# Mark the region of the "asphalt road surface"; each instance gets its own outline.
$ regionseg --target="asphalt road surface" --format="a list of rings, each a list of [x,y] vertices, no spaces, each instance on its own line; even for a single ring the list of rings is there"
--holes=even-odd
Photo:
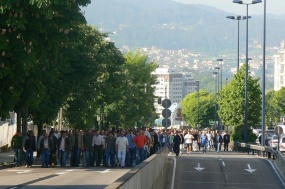
[[[210,152],[203,154],[200,152],[195,152],[189,155],[182,155],[176,158],[176,167],[174,189],[270,189],[284,189],[285,185],[270,162],[271,161],[254,156],[232,152]]]
[[[126,173],[131,169],[125,169],[117,168],[112,169],[110,168],[93,168],[89,169],[83,168],[73,168],[69,167],[63,168],[55,167],[57,168],[41,168],[38,166],[34,167],[30,168],[21,167],[17,168],[17,167],[6,169],[0,170],[0,189],[15,189],[19,188],[24,189],[58,189],[56,188],[65,189],[92,189],[100,189],[104,188],[113,182]]]

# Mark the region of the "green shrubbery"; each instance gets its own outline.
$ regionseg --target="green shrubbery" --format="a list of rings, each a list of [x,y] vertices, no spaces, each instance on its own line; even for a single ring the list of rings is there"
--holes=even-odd
[[[232,135],[232,140],[236,142],[244,142],[244,125],[242,124],[239,125],[234,128],[234,133]],[[253,132],[252,129],[248,128],[248,140],[246,141],[251,142],[255,142],[257,137]]]

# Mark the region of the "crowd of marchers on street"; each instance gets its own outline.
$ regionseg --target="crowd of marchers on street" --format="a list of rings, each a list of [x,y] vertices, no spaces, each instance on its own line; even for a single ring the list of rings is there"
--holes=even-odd
[[[114,131],[108,130],[88,130],[84,131],[77,129],[59,132],[53,129],[49,133],[43,130],[37,141],[34,133],[30,129],[25,136],[19,131],[14,135],[11,142],[11,146],[15,153],[15,158],[16,166],[21,166],[32,167],[34,160],[33,152],[37,151],[37,158],[41,158],[41,167],[45,168],[50,167],[59,166],[64,167],[68,165],[72,167],[78,167],[81,165],[84,167],[98,167],[102,166],[109,167],[132,167],[139,164],[147,158],[165,146],[169,148],[169,155],[174,154],[178,156],[186,149],[187,156],[193,151],[201,151],[205,153],[209,150],[219,152],[223,143],[224,151],[228,151],[228,145],[230,141],[230,135],[226,132],[220,134],[219,131],[212,131],[209,129],[201,131],[193,129],[185,130],[167,129],[156,130],[144,127],[144,128],[134,130],[132,129]]]

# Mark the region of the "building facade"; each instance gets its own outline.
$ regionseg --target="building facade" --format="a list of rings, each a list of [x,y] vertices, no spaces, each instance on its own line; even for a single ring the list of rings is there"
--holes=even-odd
[[[274,55],[274,90],[277,91],[279,90],[283,87],[285,87],[285,41],[282,41],[281,44],[281,46],[278,52],[278,55]]]
[[[158,98],[160,97],[162,100],[167,99],[171,100],[172,106],[168,109],[170,109],[172,113],[170,118],[173,126],[174,125],[178,124],[180,125],[183,121],[180,114],[176,112],[182,111],[181,110],[180,102],[184,99],[184,97],[190,93],[197,91],[198,87],[198,81],[194,80],[194,75],[191,73],[181,73],[172,71],[166,68],[158,68],[151,74],[156,75],[157,79],[156,85],[154,86],[155,90],[154,95]],[[155,105],[157,113],[161,114],[163,107],[156,101]]]

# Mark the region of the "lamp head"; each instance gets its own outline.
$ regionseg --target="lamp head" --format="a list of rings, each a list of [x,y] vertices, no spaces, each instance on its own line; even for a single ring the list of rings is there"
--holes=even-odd
[[[243,16],[244,21],[246,19],[250,19],[252,17],[250,16]]]
[[[242,4],[244,2],[240,0],[233,0],[233,4],[234,3]]]
[[[220,68],[221,67],[216,67],[214,68],[219,70]]]
[[[261,0],[253,0],[252,3],[253,4],[261,3],[263,1]]]
[[[240,14],[238,17],[237,15],[237,20],[240,20],[241,18]]]
[[[236,18],[233,16],[228,16],[225,18],[232,19],[234,20]]]
[[[217,59],[217,61],[223,61],[223,59]]]

